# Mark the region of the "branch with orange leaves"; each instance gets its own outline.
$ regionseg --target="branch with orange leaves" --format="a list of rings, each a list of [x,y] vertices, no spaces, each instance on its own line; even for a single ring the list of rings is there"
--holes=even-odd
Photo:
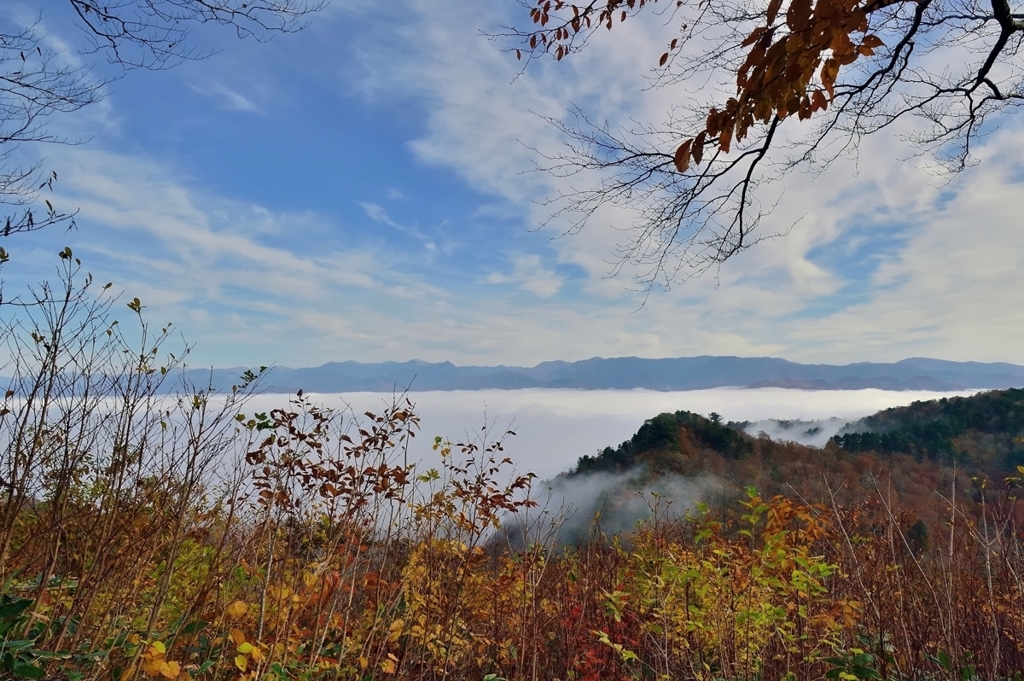
[[[566,175],[570,169],[608,172],[590,189],[564,191],[551,202],[560,205],[554,217],[575,214],[567,231],[577,231],[605,204],[629,204],[641,215],[614,271],[627,262],[653,266],[639,275],[646,287],[687,278],[725,260],[755,242],[750,233],[763,215],[753,193],[756,184],[802,166],[817,172],[856,148],[862,138],[914,116],[925,125],[902,135],[949,171],[956,172],[970,164],[973,140],[987,132],[990,115],[1024,103],[1023,16],[1003,0],[723,0],[717,3],[676,1],[661,4],[669,21],[679,21],[679,33],[671,38],[654,71],[659,87],[675,86],[699,79],[712,85],[733,82],[734,93],[722,103],[692,104],[682,119],[673,110],[666,125],[611,132],[608,126],[594,126],[576,111],[581,127],[562,125],[570,152],[542,162],[540,166]],[[504,36],[517,40],[516,57],[549,55],[559,60],[581,49],[603,28],[609,30],[656,4],[658,0],[602,0],[579,5],[555,0],[526,0],[533,25],[527,30],[510,29]],[[817,123],[800,139],[776,134],[781,123],[794,118]],[[772,176],[760,172],[767,164],[779,171]],[[740,173],[738,184],[725,178]],[[722,155],[736,154],[727,164]]]

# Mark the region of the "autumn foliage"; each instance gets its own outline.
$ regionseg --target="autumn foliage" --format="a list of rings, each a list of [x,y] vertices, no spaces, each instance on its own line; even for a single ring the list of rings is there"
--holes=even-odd
[[[722,153],[729,153],[733,140],[742,141],[756,122],[767,124],[795,115],[802,120],[827,107],[835,93],[835,84],[841,67],[850,65],[862,56],[870,56],[884,43],[880,37],[869,32],[869,14],[894,4],[886,1],[865,4],[859,0],[795,0],[788,3],[781,22],[782,0],[770,0],[762,20],[741,43],[746,58],[736,71],[736,94],[721,105],[710,109],[704,129],[678,146],[674,159],[678,172],[685,173],[691,163],[701,164],[707,144],[713,142]],[[595,25],[603,25],[609,29],[656,0],[610,0],[581,6],[556,0],[538,0],[529,17],[539,28],[528,36],[530,48],[553,52],[558,60],[571,51],[575,39]],[[664,67],[681,43],[676,37],[659,60],[659,66]]]
[[[399,398],[380,414],[343,415],[298,394],[267,413],[245,406],[260,377],[249,373],[225,396],[188,385],[167,393],[174,362],[141,321],[143,305],[134,299],[128,311],[142,330],[133,336],[112,322],[112,306],[70,284],[40,297],[34,318],[6,328],[6,340],[21,351],[7,368],[13,377],[0,414],[3,489],[0,510],[0,672],[5,678],[274,680],[293,679],[972,679],[1018,678],[1024,663],[1024,556],[1016,478],[950,490],[939,480],[931,493],[947,495],[943,514],[920,524],[900,511],[898,495],[814,501],[799,493],[760,496],[753,488],[722,508],[699,506],[680,513],[662,497],[646,495],[650,516],[627,533],[608,535],[598,515],[577,542],[562,545],[556,538],[562,514],[545,505],[531,475],[513,475],[501,441],[458,444],[435,437],[433,465],[407,462],[406,445],[420,428],[413,404]],[[839,477],[863,478],[876,464],[865,460]],[[745,449],[751,462],[769,446],[760,439]],[[76,266],[67,258],[69,282]]]

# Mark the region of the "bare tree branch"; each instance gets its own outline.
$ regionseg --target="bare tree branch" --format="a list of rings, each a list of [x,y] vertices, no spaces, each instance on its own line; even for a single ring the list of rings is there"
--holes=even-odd
[[[96,77],[88,65],[78,66],[75,60],[49,47],[38,21],[12,30],[0,30],[0,207],[0,237],[56,225],[74,226],[75,211],[59,210],[40,195],[45,190],[51,190],[59,175],[43,167],[43,163],[19,161],[20,145],[79,143],[52,134],[47,126],[53,116],[72,113],[101,100],[106,80]],[[327,0],[115,0],[103,3],[92,0],[65,0],[84,36],[83,52],[88,55],[104,54],[108,61],[125,69],[165,69],[186,60],[199,59],[209,54],[197,51],[188,41],[190,28],[204,23],[233,27],[237,36],[265,40],[277,33],[300,30],[307,16],[323,7]],[[0,265],[7,260],[7,253],[0,248]]]

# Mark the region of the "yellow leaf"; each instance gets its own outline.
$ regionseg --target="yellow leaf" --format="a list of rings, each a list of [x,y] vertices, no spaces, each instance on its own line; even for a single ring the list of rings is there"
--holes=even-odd
[[[253,644],[246,642],[244,642],[237,646],[237,652],[243,654],[247,654],[251,653],[254,649]]]
[[[226,608],[225,613],[230,619],[235,620],[244,616],[248,611],[249,607],[247,603],[237,599]]]
[[[239,670],[244,672],[247,667],[248,658],[243,655],[237,655],[234,660],[236,666]]]
[[[154,641],[151,646],[157,653],[162,654],[166,654],[166,648],[162,641]]]
[[[359,663],[360,667],[361,670],[365,670],[368,666],[369,665],[369,661],[365,656],[361,656],[359,659]]]
[[[160,655],[153,657],[144,659],[142,666],[142,670],[148,675],[154,677],[163,677],[169,679],[176,679],[180,674],[180,666],[178,662],[168,662]]]
[[[390,659],[387,659],[381,662],[381,667],[382,671],[386,674],[394,674],[397,668],[394,660]]]
[[[258,648],[254,647],[250,654],[254,661],[259,662],[264,658],[262,651]]]

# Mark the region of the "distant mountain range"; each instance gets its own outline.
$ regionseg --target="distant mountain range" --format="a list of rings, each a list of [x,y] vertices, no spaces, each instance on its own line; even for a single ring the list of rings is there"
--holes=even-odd
[[[273,367],[262,384],[268,392],[352,392],[429,391],[542,388],[557,389],[640,389],[678,391],[732,386],[838,390],[877,388],[892,390],[929,390],[1000,389],[1024,386],[1024,366],[1003,363],[957,362],[914,357],[893,363],[857,363],[844,365],[802,364],[776,358],[749,358],[717,356],[647,359],[634,357],[589,359],[575,362],[549,361],[530,367],[498,366],[457,366],[449,362],[431,363],[420,361],[372,363],[336,362],[310,368]],[[213,385],[225,389],[238,382],[245,368],[212,370]],[[210,370],[190,370],[187,377],[199,383],[211,379]]]

